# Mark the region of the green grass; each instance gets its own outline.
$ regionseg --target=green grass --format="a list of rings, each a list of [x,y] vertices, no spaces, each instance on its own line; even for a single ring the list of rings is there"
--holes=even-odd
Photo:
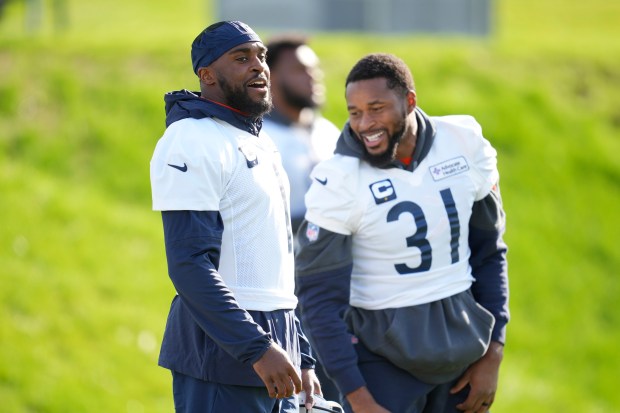
[[[183,1],[172,6],[162,0],[129,2],[96,0],[70,3],[70,28],[56,33],[48,15],[38,34],[24,31],[22,2],[12,2],[0,24],[0,282],[0,399],[3,413],[128,412],[172,412],[170,374],[155,365],[170,298],[175,294],[166,273],[160,217],[150,210],[148,164],[156,141],[164,130],[162,93],[174,89],[197,87],[189,62],[189,43],[210,20],[211,11],[202,0]],[[620,363],[616,348],[620,340],[618,213],[620,202],[620,67],[620,4],[608,0],[574,1],[497,1],[495,34],[487,39],[417,36],[388,37],[347,33],[313,35],[312,43],[324,63],[328,93],[324,114],[340,126],[346,119],[342,83],[350,67],[364,54],[379,51],[399,54],[414,71],[420,106],[430,114],[469,113],[476,117],[499,153],[503,196],[508,218],[512,318],[494,412],[610,412],[620,410],[620,393],[615,389]]]

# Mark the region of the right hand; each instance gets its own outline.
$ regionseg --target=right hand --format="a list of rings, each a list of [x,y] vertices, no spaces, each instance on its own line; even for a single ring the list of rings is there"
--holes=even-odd
[[[290,397],[295,393],[299,393],[302,389],[302,384],[300,376],[291,361],[287,353],[276,343],[272,343],[271,345],[261,358],[253,364],[253,368],[264,383],[267,388],[270,397],[275,398],[285,398]]]
[[[392,413],[377,403],[366,387],[364,386],[346,395],[348,401],[352,408],[354,413]]]
[[[306,410],[310,412],[315,402],[314,395],[322,396],[322,392],[319,379],[316,374],[314,369],[302,369],[301,377],[302,381],[302,388],[306,395],[306,400],[305,404]]]

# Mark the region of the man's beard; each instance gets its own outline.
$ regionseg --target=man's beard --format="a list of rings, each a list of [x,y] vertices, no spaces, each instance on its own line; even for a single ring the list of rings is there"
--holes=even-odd
[[[230,84],[227,80],[220,76],[218,76],[218,82],[219,82],[223,93],[226,100],[226,104],[240,111],[248,114],[252,117],[256,118],[260,117],[269,112],[272,108],[272,103],[270,90],[267,94],[265,98],[259,101],[252,100],[247,91],[245,86],[236,87]],[[270,89],[269,84],[267,89]]]
[[[312,108],[312,109],[317,108],[319,104],[312,95],[308,96],[304,96],[294,91],[286,84],[283,84],[280,86],[283,97],[287,104],[297,109]]]
[[[385,167],[395,160],[400,140],[404,136],[406,129],[406,121],[404,118],[399,129],[394,132],[389,138],[388,148],[383,153],[374,155],[368,152],[365,146],[363,146],[364,150],[364,159],[370,164],[375,167],[381,168]]]

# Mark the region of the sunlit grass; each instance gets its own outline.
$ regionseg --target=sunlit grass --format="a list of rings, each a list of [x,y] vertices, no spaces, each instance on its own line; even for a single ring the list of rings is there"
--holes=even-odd
[[[54,32],[49,16],[37,34],[24,31],[22,2],[12,2],[0,27],[0,238],[0,315],[0,410],[8,412],[172,412],[169,374],[155,365],[169,302],[174,293],[166,273],[160,217],[150,210],[148,164],[156,141],[164,130],[163,95],[168,90],[197,87],[189,62],[189,43],[210,19],[206,2],[186,1],[171,6],[164,2],[71,2],[71,24],[66,32]],[[324,114],[341,126],[346,120],[343,79],[357,59],[370,51],[399,54],[413,69],[420,106],[431,115],[466,113],[474,115],[499,152],[502,194],[507,211],[512,315],[495,412],[610,412],[620,409],[620,395],[615,389],[620,362],[616,349],[620,336],[619,282],[620,255],[617,243],[620,167],[616,154],[620,152],[620,31],[616,28],[620,6],[605,0],[592,0],[585,5],[572,1],[512,1],[498,2],[495,35],[486,39],[315,33],[311,40],[323,62],[328,93]]]

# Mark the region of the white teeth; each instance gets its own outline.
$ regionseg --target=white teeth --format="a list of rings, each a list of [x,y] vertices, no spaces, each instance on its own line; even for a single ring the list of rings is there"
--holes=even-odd
[[[371,142],[378,141],[382,134],[382,132],[378,132],[378,133],[371,135],[367,135],[366,134],[365,139]]]

